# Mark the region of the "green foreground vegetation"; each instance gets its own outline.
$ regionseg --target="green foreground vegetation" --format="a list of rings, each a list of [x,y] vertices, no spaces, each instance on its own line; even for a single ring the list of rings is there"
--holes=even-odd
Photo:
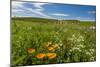
[[[94,22],[86,22],[75,20],[56,20],[50,19],[32,18],[12,18],[11,27],[11,38],[12,52],[11,56],[12,60],[11,65],[19,66],[20,65],[29,65],[46,64],[64,63],[77,62],[86,62],[95,61],[96,59],[96,32],[95,27],[96,23]]]

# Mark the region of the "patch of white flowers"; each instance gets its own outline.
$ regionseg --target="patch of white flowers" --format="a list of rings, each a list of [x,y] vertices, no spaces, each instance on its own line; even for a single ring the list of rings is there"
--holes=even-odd
[[[74,41],[76,42],[79,42],[84,41],[84,37],[80,34],[73,34],[71,38],[68,39]]]
[[[91,57],[90,60],[90,61],[94,61],[95,59],[95,57]]]
[[[95,50],[94,49],[90,49],[87,51],[85,51],[87,55],[88,55],[92,56],[95,52]]]
[[[91,61],[95,60],[95,56],[93,55],[95,52],[95,50],[93,49],[88,49],[90,50],[85,50],[85,54],[88,56],[90,61]]]
[[[81,52],[82,50],[81,49],[77,47],[72,47],[74,48],[70,49],[70,52],[76,51]]]
[[[83,37],[82,35],[78,33],[79,34],[73,34],[69,39],[73,44],[72,43],[73,46],[70,50],[71,52],[76,50],[80,52],[83,50],[81,49],[85,47],[85,45],[83,43],[84,39],[84,35]]]
[[[84,57],[87,59],[89,60],[87,61],[94,61],[95,59],[95,49],[93,48],[85,48],[89,46],[84,43],[85,39],[85,37],[79,33],[75,34],[72,35],[72,36],[68,38],[68,40],[71,44],[70,43],[71,47],[69,51],[69,54],[74,56],[78,54],[80,54],[79,58],[81,56],[81,57],[85,58]],[[82,56],[80,55],[82,54]],[[90,43],[90,45],[91,45],[91,44]],[[73,53],[74,53],[74,54],[73,55]]]
[[[76,46],[80,48],[84,48],[86,47],[82,44],[78,44],[80,45],[78,45]]]
[[[88,29],[92,29],[93,30],[97,28],[94,26],[92,26]]]
[[[61,40],[59,43],[59,46],[63,46],[63,44]]]

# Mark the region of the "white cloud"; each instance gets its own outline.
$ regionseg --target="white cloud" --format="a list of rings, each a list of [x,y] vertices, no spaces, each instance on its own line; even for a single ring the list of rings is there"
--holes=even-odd
[[[44,9],[35,9],[35,11],[39,11],[40,12],[44,11]]]
[[[95,11],[88,11],[89,14],[95,14],[97,12]]]
[[[33,3],[34,7],[38,8],[39,10],[39,8],[42,9],[44,8],[42,6],[47,4],[49,3]]]
[[[13,9],[16,8],[21,7],[23,4],[23,2],[17,2],[13,1],[12,3],[12,7]]]
[[[44,11],[43,5],[46,5],[48,3],[30,3],[33,4],[34,8],[35,6],[35,11],[41,12]]]
[[[24,13],[20,16],[25,15],[23,14],[28,15],[27,13],[29,13],[30,16],[36,16],[36,15],[40,17],[48,18],[52,18],[52,17],[47,15],[43,13],[44,10],[43,5],[48,4],[46,3],[30,3],[31,4],[35,7],[34,9],[30,8],[27,7],[22,4],[26,3],[25,4],[28,2],[18,2],[13,1],[12,4],[12,16],[15,15],[15,17],[17,13],[17,16],[22,13]],[[25,13],[26,13],[27,14],[25,14]],[[29,4],[29,3],[28,3],[28,4]]]
[[[19,10],[13,9],[12,13],[13,12],[23,12],[25,10]]]
[[[59,13],[55,13],[50,15],[59,16],[70,16],[67,14]]]
[[[44,11],[43,5],[49,4],[47,3],[31,3],[35,8],[36,11],[40,11],[38,12]]]

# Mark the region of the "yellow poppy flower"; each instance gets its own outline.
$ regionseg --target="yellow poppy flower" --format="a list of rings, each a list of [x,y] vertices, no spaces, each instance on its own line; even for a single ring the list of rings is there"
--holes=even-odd
[[[36,50],[32,48],[28,48],[28,53],[30,53],[30,54],[35,52]]]
[[[47,55],[43,53],[39,53],[41,54],[37,54],[36,57],[36,58],[41,59],[45,57]]]
[[[52,47],[48,47],[49,52],[50,51],[54,51],[55,49]]]
[[[46,54],[49,59],[52,59],[56,57],[57,56],[56,53],[48,53]]]

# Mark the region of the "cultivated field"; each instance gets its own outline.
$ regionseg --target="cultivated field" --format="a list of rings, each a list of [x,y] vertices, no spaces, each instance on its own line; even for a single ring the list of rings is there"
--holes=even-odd
[[[15,65],[28,65],[45,64],[50,64],[61,63],[78,62],[86,62],[95,61],[96,59],[96,37],[95,22],[86,22],[75,20],[64,20],[60,21],[51,19],[31,18],[12,18],[11,27],[11,38],[12,52],[11,53],[12,63],[10,64]]]

